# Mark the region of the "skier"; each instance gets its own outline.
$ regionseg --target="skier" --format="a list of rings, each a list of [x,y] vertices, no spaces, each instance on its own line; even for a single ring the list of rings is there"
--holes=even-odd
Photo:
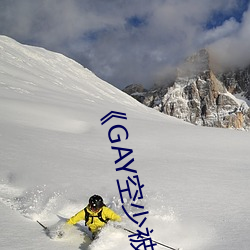
[[[81,220],[85,220],[85,224],[89,229],[92,233],[93,240],[96,237],[101,228],[105,226],[105,225],[109,220],[121,222],[121,217],[109,208],[105,206],[105,205],[101,196],[97,195],[92,195],[89,200],[89,204],[83,209],[73,216],[67,221],[67,224],[71,225],[75,224]]]

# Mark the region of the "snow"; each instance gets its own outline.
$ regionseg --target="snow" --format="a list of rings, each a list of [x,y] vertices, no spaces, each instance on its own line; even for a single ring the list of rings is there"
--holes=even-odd
[[[151,235],[153,239],[172,247],[179,247],[185,250],[233,250],[237,249],[246,250],[250,249],[250,189],[249,146],[250,136],[248,132],[194,126],[145,107],[135,100],[97,77],[91,72],[75,62],[61,55],[39,48],[22,45],[7,37],[0,35],[0,196],[1,228],[0,249],[64,249],[103,250],[132,249],[126,232],[110,224],[102,231],[99,238],[92,243],[84,233],[86,229],[83,222],[66,230],[65,237],[50,239],[36,222],[37,219],[51,228],[64,224],[64,220],[59,219],[58,215],[68,219],[86,205],[90,196],[95,193],[102,195],[107,205],[123,217],[122,226],[134,230],[139,229],[123,212],[116,182],[117,178],[124,185],[129,173],[125,171],[116,172],[115,169],[122,166],[132,158],[136,159],[131,166],[138,171],[140,182],[144,184],[143,193],[144,197],[141,202],[149,212],[144,226],[155,230]],[[129,138],[112,145],[108,138],[108,130],[117,123],[126,127],[129,133]],[[127,120],[113,118],[102,126],[100,119],[112,110],[126,113]],[[113,162],[119,158],[117,150],[112,150],[111,146],[123,147],[132,149],[134,153],[117,164]],[[127,199],[125,206],[133,212]],[[154,249],[164,249],[160,245]]]

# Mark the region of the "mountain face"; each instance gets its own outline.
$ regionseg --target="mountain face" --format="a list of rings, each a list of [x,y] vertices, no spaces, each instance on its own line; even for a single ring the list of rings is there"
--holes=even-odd
[[[237,94],[242,94],[246,99],[250,100],[250,66],[247,67],[243,69],[229,70],[223,73],[219,74],[218,75],[218,79],[223,82],[230,93]]]
[[[187,59],[177,70],[177,75],[175,80],[171,86],[161,86],[155,87],[149,90],[145,90],[141,85],[130,85],[123,90],[142,103],[168,115],[176,117],[196,125],[215,127],[242,129],[248,129],[250,126],[250,110],[247,102],[241,99],[250,99],[250,67],[221,73],[216,73],[212,68],[209,52],[205,48]],[[240,99],[235,96],[241,96]]]

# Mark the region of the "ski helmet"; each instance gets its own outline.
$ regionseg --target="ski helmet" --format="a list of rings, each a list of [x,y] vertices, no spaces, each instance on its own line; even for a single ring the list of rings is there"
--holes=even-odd
[[[98,210],[103,207],[104,204],[103,201],[102,197],[98,195],[94,195],[90,197],[89,201],[89,205],[92,211],[93,210]]]

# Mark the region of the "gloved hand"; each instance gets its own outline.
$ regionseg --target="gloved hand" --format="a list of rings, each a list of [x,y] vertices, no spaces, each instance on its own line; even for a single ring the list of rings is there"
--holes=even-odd
[[[58,238],[62,238],[70,229],[72,226],[72,225],[65,223],[59,226],[58,227],[56,231],[56,234]]]

